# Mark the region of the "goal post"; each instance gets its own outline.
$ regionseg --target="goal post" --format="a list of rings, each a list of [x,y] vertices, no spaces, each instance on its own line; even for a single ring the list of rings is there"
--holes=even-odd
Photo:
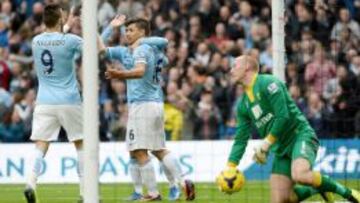
[[[82,0],[82,24],[84,44],[83,49],[82,71],[83,79],[83,96],[84,100],[83,105],[83,111],[84,127],[83,131],[84,135],[84,190],[84,203],[99,203],[99,187],[98,183],[99,178],[98,171],[99,150],[98,107],[98,67],[97,34],[97,1],[88,1]]]
[[[272,38],[273,66],[273,75],[274,75],[280,79],[280,80],[285,81],[285,0],[272,0],[271,6],[272,12]]]

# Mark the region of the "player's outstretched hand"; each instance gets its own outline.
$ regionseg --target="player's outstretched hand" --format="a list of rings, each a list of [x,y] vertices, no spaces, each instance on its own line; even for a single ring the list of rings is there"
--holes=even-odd
[[[73,7],[70,12],[66,22],[64,26],[63,27],[63,32],[65,33],[69,32],[72,27],[76,24],[79,24],[81,20],[79,15],[78,12],[80,12],[80,7]]]
[[[126,16],[122,14],[120,14],[116,16],[115,17],[110,23],[110,24],[113,28],[117,28],[121,26],[125,23],[126,19]]]
[[[108,79],[114,79],[118,78],[118,71],[115,69],[109,69],[105,71],[105,78]]]

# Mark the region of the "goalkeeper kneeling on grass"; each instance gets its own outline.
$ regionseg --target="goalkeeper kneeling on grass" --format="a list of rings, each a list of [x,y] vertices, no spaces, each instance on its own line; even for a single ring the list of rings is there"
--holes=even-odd
[[[250,135],[251,125],[255,126],[263,140],[261,144],[255,150],[254,158],[256,162],[262,164],[266,163],[267,156],[270,150],[275,154],[270,180],[271,194],[271,203],[299,202],[315,194],[320,193],[326,202],[334,202],[332,193],[336,193],[349,201],[355,203],[360,203],[360,194],[357,190],[352,190],[339,183],[327,176],[321,174],[312,170],[316,155],[319,146],[319,142],[313,130],[304,116],[297,107],[287,91],[285,84],[275,77],[270,75],[257,74],[259,69],[258,62],[251,57],[245,55],[236,58],[231,71],[231,79],[244,87],[245,92],[237,105],[237,131],[235,139],[228,161],[228,167],[236,167],[243,155]]]

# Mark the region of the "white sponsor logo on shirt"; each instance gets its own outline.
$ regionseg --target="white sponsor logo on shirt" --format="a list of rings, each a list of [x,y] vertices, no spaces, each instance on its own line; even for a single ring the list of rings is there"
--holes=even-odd
[[[270,84],[270,86],[269,84],[267,88],[270,94],[273,94],[277,92],[278,91],[278,87],[276,83],[274,82]]]
[[[257,104],[251,108],[253,114],[255,118],[256,119],[260,118],[261,114],[262,116],[262,111],[261,107]]]

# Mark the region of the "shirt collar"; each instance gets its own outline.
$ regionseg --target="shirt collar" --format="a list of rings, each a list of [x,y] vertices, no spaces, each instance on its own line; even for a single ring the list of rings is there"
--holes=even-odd
[[[246,91],[248,91],[252,90],[258,75],[259,74],[255,73],[252,78],[250,84],[245,86]]]

